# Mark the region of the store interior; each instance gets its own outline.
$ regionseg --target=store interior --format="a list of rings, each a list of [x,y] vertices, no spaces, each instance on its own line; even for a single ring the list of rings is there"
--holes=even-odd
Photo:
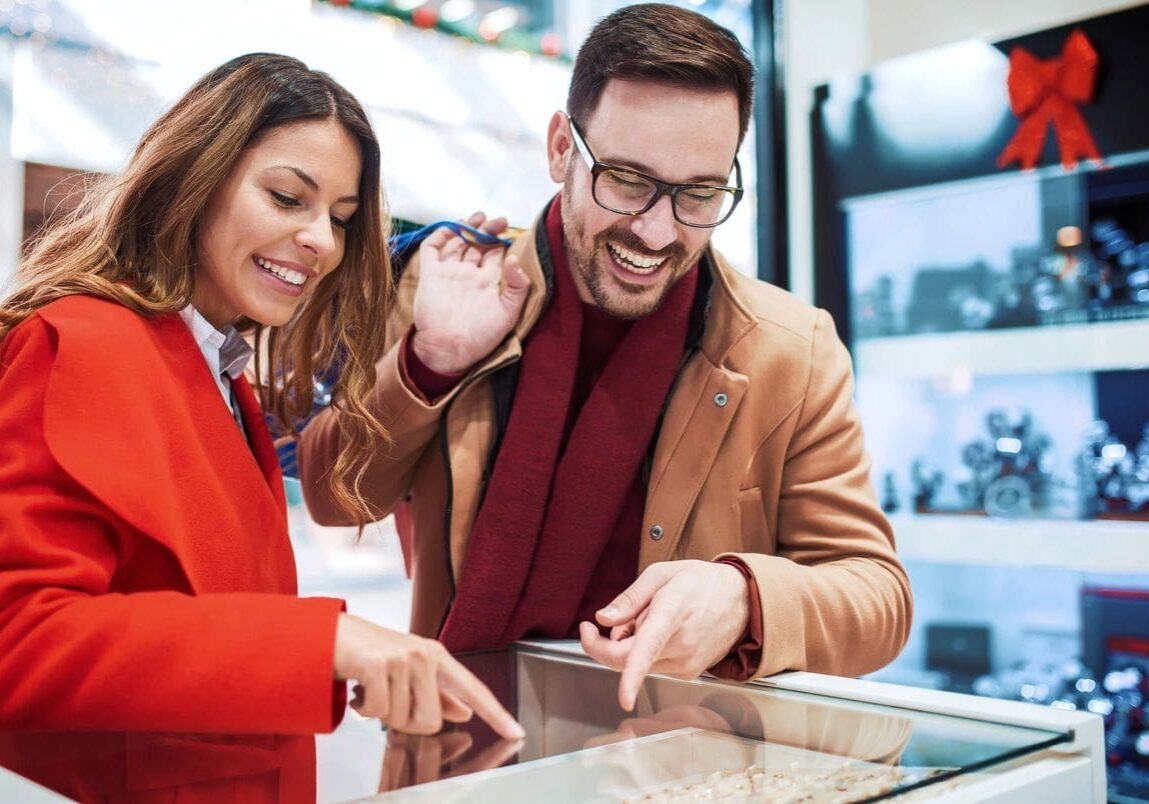
[[[734,30],[758,59],[760,103],[772,101],[776,116],[758,116],[741,154],[747,199],[713,241],[740,271],[781,283],[798,296],[830,310],[851,350],[875,488],[890,519],[915,592],[914,630],[902,655],[872,679],[1097,713],[1104,718],[1111,801],[1149,800],[1149,246],[1149,53],[1149,5],[1098,0],[915,2],[911,0],[694,0],[686,3]],[[563,105],[573,52],[593,21],[622,4],[614,0],[491,2],[487,0],[204,0],[176,6],[115,0],[0,0],[0,289],[12,279],[23,246],[37,230],[73,204],[84,174],[116,171],[149,121],[204,70],[235,54],[259,50],[286,52],[332,74],[363,101],[379,134],[390,211],[401,224],[420,224],[483,209],[525,227],[556,188],[546,173],[544,142],[548,117]],[[1101,56],[1096,94],[1081,110],[1102,157],[1062,164],[1054,132],[1030,169],[996,159],[1017,128],[1007,89],[1010,50],[1020,46],[1051,59],[1074,30],[1084,30]],[[393,522],[383,521],[363,534],[313,524],[288,477],[292,532],[303,593],[345,596],[353,611],[394,627],[406,627],[408,586]]]

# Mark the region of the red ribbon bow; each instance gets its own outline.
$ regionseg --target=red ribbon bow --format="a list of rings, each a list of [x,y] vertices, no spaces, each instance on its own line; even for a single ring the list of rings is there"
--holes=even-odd
[[[1075,29],[1068,37],[1060,55],[1048,60],[1040,60],[1021,47],[1015,47],[1010,54],[1010,70],[1007,81],[1012,112],[1021,120],[1017,131],[996,160],[1000,168],[1018,160],[1022,169],[1034,168],[1044,147],[1048,122],[1052,122],[1057,140],[1062,164],[1067,170],[1077,166],[1079,156],[1100,161],[1101,156],[1085,121],[1076,104],[1091,102],[1098,68],[1098,55],[1083,32]]]

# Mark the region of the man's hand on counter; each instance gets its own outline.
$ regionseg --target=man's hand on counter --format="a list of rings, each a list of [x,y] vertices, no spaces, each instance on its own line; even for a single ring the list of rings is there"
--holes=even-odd
[[[352,707],[363,716],[378,718],[390,727],[413,734],[432,734],[440,730],[444,722],[466,722],[475,713],[502,738],[516,740],[524,736],[522,728],[483,683],[461,664],[437,641],[384,628],[349,614],[341,614],[337,624],[333,673],[338,680],[357,680]]]
[[[609,636],[603,636],[593,623],[580,623],[580,635],[583,648],[593,659],[622,672],[619,689],[619,703],[625,711],[632,711],[644,678],[651,671],[683,678],[695,678],[725,656],[745,633],[749,616],[747,582],[739,570],[727,564],[692,560],[680,560],[652,564],[610,604],[596,613],[597,623],[610,629]]]

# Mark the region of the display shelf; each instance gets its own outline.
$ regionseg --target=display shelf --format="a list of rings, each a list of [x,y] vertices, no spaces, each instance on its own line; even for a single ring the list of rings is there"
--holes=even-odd
[[[1120,521],[1024,519],[1000,519],[971,515],[920,514],[891,516],[899,554],[904,560],[989,565],[1051,567],[1090,572],[1119,573],[1149,573],[1149,523]]]
[[[1149,369],[1149,320],[1129,320],[963,332],[933,333],[858,340],[854,346],[855,366],[859,376],[880,376],[913,379],[932,379],[949,375],[955,371],[969,372],[972,376]]]

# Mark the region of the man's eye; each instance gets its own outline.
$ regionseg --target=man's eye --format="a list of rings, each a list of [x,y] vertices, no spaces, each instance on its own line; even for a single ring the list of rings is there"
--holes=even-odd
[[[714,202],[720,195],[722,191],[715,189],[697,188],[680,194],[681,197],[689,203],[697,205],[704,205]]]
[[[614,191],[633,197],[641,197],[647,195],[653,191],[652,185],[642,178],[633,174],[621,173],[611,171],[605,175]]]

